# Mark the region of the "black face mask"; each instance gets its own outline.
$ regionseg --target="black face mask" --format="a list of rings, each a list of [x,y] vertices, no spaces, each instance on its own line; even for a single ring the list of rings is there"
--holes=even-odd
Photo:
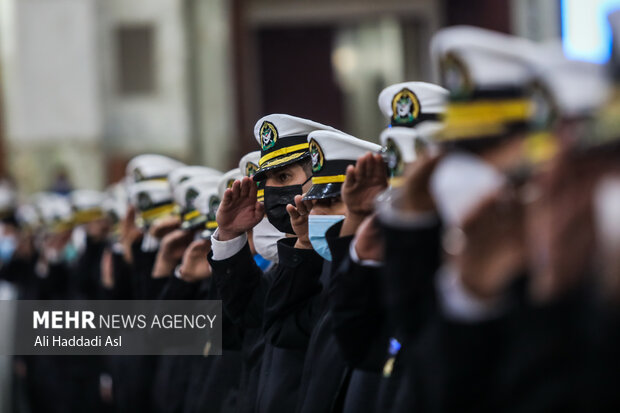
[[[280,187],[265,186],[264,193],[264,204],[267,217],[269,222],[277,229],[282,232],[290,234],[294,234],[289,215],[285,207],[290,204],[295,205],[294,199],[296,195],[301,195],[303,192],[303,186],[310,178],[300,185],[292,185]]]

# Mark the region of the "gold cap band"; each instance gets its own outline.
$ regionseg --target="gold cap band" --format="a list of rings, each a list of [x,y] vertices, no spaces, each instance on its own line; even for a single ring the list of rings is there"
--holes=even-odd
[[[315,184],[339,183],[341,183],[345,181],[346,175],[334,175],[330,176],[323,176],[313,177],[312,179],[312,183]]]
[[[276,157],[283,155],[289,154],[297,151],[304,150],[308,148],[308,143],[304,143],[295,145],[283,148],[269,153],[260,158],[259,163],[259,167],[263,167],[266,162]]]

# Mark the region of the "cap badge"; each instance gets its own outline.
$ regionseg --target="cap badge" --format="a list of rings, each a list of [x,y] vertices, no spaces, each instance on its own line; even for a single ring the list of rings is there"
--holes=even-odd
[[[402,160],[402,156],[400,151],[397,145],[392,138],[387,138],[386,145],[387,166],[388,166],[391,176],[400,176],[404,171],[404,164]]]
[[[232,187],[235,181],[235,179],[229,179],[226,184],[226,187],[227,189]]]
[[[446,87],[450,92],[453,97],[461,97],[469,95],[471,92],[471,83],[466,69],[462,62],[455,57],[451,55],[446,57],[441,63],[443,82]]]
[[[256,172],[259,169],[257,165],[251,162],[247,162],[246,164],[245,171],[245,176],[252,177]]]
[[[317,172],[321,170],[323,166],[324,162],[324,156],[321,148],[319,144],[312,138],[309,144],[309,152],[311,157],[312,167],[313,172]]]
[[[278,138],[278,133],[276,128],[274,124],[268,121],[264,121],[260,129],[261,145],[263,151],[267,150],[274,146]]]
[[[198,197],[199,193],[193,188],[189,188],[186,193],[185,198],[186,206],[186,210],[195,209],[194,202],[197,197]]]
[[[404,88],[393,97],[392,104],[392,125],[412,125],[414,121],[418,116],[420,111],[420,104],[418,98],[411,90]]]
[[[217,210],[221,201],[219,197],[214,195],[213,195],[209,198],[208,205],[208,212],[207,216],[209,217],[209,220],[215,220]]]
[[[144,211],[145,211],[152,208],[153,203],[148,193],[143,192],[138,195],[138,197],[137,202],[139,210]]]
[[[531,87],[530,95],[531,107],[532,106],[530,123],[533,129],[538,130],[542,130],[548,128],[553,121],[555,112],[552,98],[547,90],[542,85],[536,84]]]
[[[136,168],[133,172],[134,181],[137,182],[143,181],[144,180],[144,176],[141,171],[140,169]]]

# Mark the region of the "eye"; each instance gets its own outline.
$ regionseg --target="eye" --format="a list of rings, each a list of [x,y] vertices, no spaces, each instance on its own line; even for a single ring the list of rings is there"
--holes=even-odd
[[[282,183],[286,182],[288,180],[289,176],[289,174],[285,172],[282,172],[278,174],[278,180]]]

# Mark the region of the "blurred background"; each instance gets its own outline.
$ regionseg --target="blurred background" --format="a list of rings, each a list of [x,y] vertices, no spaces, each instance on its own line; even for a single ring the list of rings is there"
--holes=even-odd
[[[606,59],[605,34],[597,32],[606,9],[620,1],[590,0],[149,0],[0,0],[0,174],[12,177],[23,192],[54,188],[61,192],[68,188],[100,188],[122,177],[126,162],[137,153],[154,152],[169,155],[188,163],[206,165],[225,170],[235,166],[242,154],[257,149],[253,136],[253,124],[264,114],[281,112],[309,118],[333,126],[360,137],[376,141],[384,124],[376,103],[379,91],[389,84],[409,80],[433,80],[428,54],[429,36],[442,26],[470,24],[543,41],[563,38],[566,51],[574,56],[601,62]]]

